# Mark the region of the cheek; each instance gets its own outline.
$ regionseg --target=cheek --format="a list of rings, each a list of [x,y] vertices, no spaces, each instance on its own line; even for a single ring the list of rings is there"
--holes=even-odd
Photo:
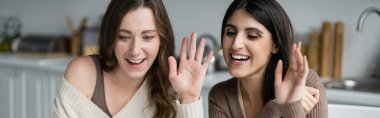
[[[249,49],[251,54],[251,56],[252,54],[254,58],[257,58],[254,60],[258,61],[259,59],[259,62],[263,63],[267,63],[265,62],[269,61],[269,58],[271,54],[271,49],[269,49],[269,46],[263,46],[255,45],[257,46],[253,46]]]
[[[126,46],[124,46],[120,44],[116,43],[115,46],[114,52],[116,56],[116,57],[120,57],[126,49]]]
[[[223,50],[227,50],[232,46],[233,40],[234,39],[224,38],[223,38],[222,42],[222,46]]]
[[[150,44],[146,45],[145,49],[149,54],[151,56],[156,57],[158,53],[159,49],[160,51],[160,47],[161,47],[159,42],[151,42],[153,43],[148,43]]]
[[[232,44],[231,39],[225,38],[223,38],[222,45],[223,55],[226,62],[228,59],[228,54],[229,56],[228,51],[229,50]]]

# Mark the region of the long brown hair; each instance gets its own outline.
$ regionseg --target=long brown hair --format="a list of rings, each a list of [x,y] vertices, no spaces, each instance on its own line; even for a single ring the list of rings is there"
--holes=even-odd
[[[128,12],[138,9],[139,7],[143,7],[150,8],[153,12],[157,29],[160,39],[160,46],[158,54],[156,58],[151,67],[145,75],[149,84],[150,94],[150,98],[156,107],[156,109],[154,117],[159,118],[167,118],[176,116],[176,110],[172,103],[174,99],[174,94],[170,94],[171,85],[168,78],[168,57],[174,55],[174,36],[170,21],[165,8],[161,0],[112,0],[109,5],[103,19],[100,30],[98,43],[99,47],[99,53],[101,57],[101,66],[104,71],[108,72],[115,68],[118,63],[114,52],[116,35],[123,18]]]

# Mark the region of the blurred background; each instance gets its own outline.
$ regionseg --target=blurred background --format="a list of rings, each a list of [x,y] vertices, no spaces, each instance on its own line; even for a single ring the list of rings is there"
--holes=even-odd
[[[0,0],[0,118],[24,118],[28,117],[39,118],[52,117],[52,104],[67,65],[73,57],[97,53],[97,37],[101,19],[110,0]],[[295,40],[303,42],[303,53],[308,56],[310,63],[310,68],[318,72],[327,89],[327,95],[329,103],[329,117],[340,117],[380,117],[380,39],[380,0],[277,0],[284,8],[291,20],[296,36]],[[175,33],[176,45],[176,56],[178,56],[183,36],[190,36],[191,32],[198,32],[199,36],[206,38],[206,49],[220,52],[220,38],[221,24],[225,11],[232,0],[163,0],[169,15]],[[204,102],[204,112],[207,117],[207,97],[209,89],[216,83],[231,78],[226,70],[226,66],[220,53],[216,53],[215,58],[208,71],[202,93]],[[343,109],[349,106],[353,109]]]

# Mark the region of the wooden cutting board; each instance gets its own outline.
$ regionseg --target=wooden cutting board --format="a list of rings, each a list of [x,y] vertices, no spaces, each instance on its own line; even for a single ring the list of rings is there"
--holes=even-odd
[[[338,81],[341,80],[341,76],[342,60],[343,46],[344,28],[344,24],[342,22],[338,22],[335,24],[334,45],[334,65],[333,70],[334,68],[333,74],[333,78]]]
[[[323,24],[322,28],[321,37],[321,62],[320,75],[322,78],[326,78],[330,77],[330,62],[331,42],[330,44],[331,38],[331,23],[329,21],[325,21]]]

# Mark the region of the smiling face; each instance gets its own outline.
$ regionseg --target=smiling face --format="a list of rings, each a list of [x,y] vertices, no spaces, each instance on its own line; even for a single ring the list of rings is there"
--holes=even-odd
[[[228,20],[225,27],[222,41],[223,51],[224,58],[228,66],[229,71],[232,76],[237,78],[258,77],[263,77],[264,72],[267,65],[270,59],[271,53],[277,53],[278,50],[272,40],[271,34],[262,24],[257,21],[247,12],[243,9],[237,9]]]
[[[156,31],[156,26],[153,13],[151,9],[143,7],[140,7],[135,10],[128,12],[123,18],[120,26],[118,31],[116,35],[115,50],[115,54],[119,65],[116,67],[121,69],[123,73],[127,73],[128,77],[135,78],[143,78],[152,65],[156,58],[159,50],[160,44],[160,39],[157,29]]]

